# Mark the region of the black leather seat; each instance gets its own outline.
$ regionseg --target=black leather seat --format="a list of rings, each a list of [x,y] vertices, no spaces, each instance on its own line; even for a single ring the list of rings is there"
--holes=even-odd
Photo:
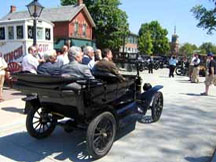
[[[98,79],[102,80],[108,83],[116,83],[120,82],[120,79],[115,75],[109,72],[104,71],[100,71],[96,70],[98,71],[93,71],[92,73],[95,78]]]

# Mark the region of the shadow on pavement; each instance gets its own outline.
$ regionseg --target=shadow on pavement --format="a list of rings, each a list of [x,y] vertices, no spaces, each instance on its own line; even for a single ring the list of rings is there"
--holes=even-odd
[[[10,95],[21,96],[25,96],[25,95],[19,92],[15,92]]]
[[[190,93],[179,93],[183,95],[194,96],[202,96],[200,94]]]
[[[169,76],[159,76],[159,78],[169,78]]]
[[[211,158],[212,157],[206,156],[202,157],[197,157],[199,158],[195,157],[197,158],[189,157],[184,158],[189,162],[209,162]]]
[[[88,153],[86,145],[86,131],[80,130],[76,130],[71,133],[65,133],[62,128],[57,127],[57,128],[51,136],[45,139],[39,140],[33,138],[26,132],[17,133],[6,136],[0,138],[0,155],[12,160],[15,161],[31,162],[42,161],[46,159],[53,160],[61,161],[69,159],[70,161],[79,162],[89,162],[95,160]],[[126,127],[120,128],[116,136],[116,140],[120,139],[135,129],[135,121]],[[113,146],[115,148],[115,142]]]
[[[23,114],[23,110],[24,112],[23,108],[11,107],[3,107],[2,110],[10,112],[18,113]]]
[[[191,96],[196,96],[209,97],[215,98],[216,96],[213,95],[203,96],[201,94],[189,93],[181,93],[179,94]]]

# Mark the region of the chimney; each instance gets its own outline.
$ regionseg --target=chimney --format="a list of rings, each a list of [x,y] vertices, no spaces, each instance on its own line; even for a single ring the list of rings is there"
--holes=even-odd
[[[77,4],[78,2],[78,5],[82,5],[83,4],[83,0],[78,0]]]
[[[10,13],[16,12],[16,6],[11,5],[10,8]]]

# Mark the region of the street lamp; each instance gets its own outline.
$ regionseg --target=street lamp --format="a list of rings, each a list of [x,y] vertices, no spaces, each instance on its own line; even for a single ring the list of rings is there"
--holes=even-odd
[[[33,21],[33,45],[35,46],[37,44],[36,41],[37,38],[36,37],[37,33],[36,35],[37,25],[37,18],[40,17],[41,13],[44,8],[38,1],[39,0],[34,0],[29,4],[27,6],[30,16],[34,18]]]

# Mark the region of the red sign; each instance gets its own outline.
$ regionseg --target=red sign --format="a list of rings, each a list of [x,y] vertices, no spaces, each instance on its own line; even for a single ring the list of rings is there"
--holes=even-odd
[[[7,63],[12,62],[15,60],[16,60],[22,57],[23,55],[23,46],[21,46],[19,47],[13,51],[8,53],[4,54],[4,58]]]

